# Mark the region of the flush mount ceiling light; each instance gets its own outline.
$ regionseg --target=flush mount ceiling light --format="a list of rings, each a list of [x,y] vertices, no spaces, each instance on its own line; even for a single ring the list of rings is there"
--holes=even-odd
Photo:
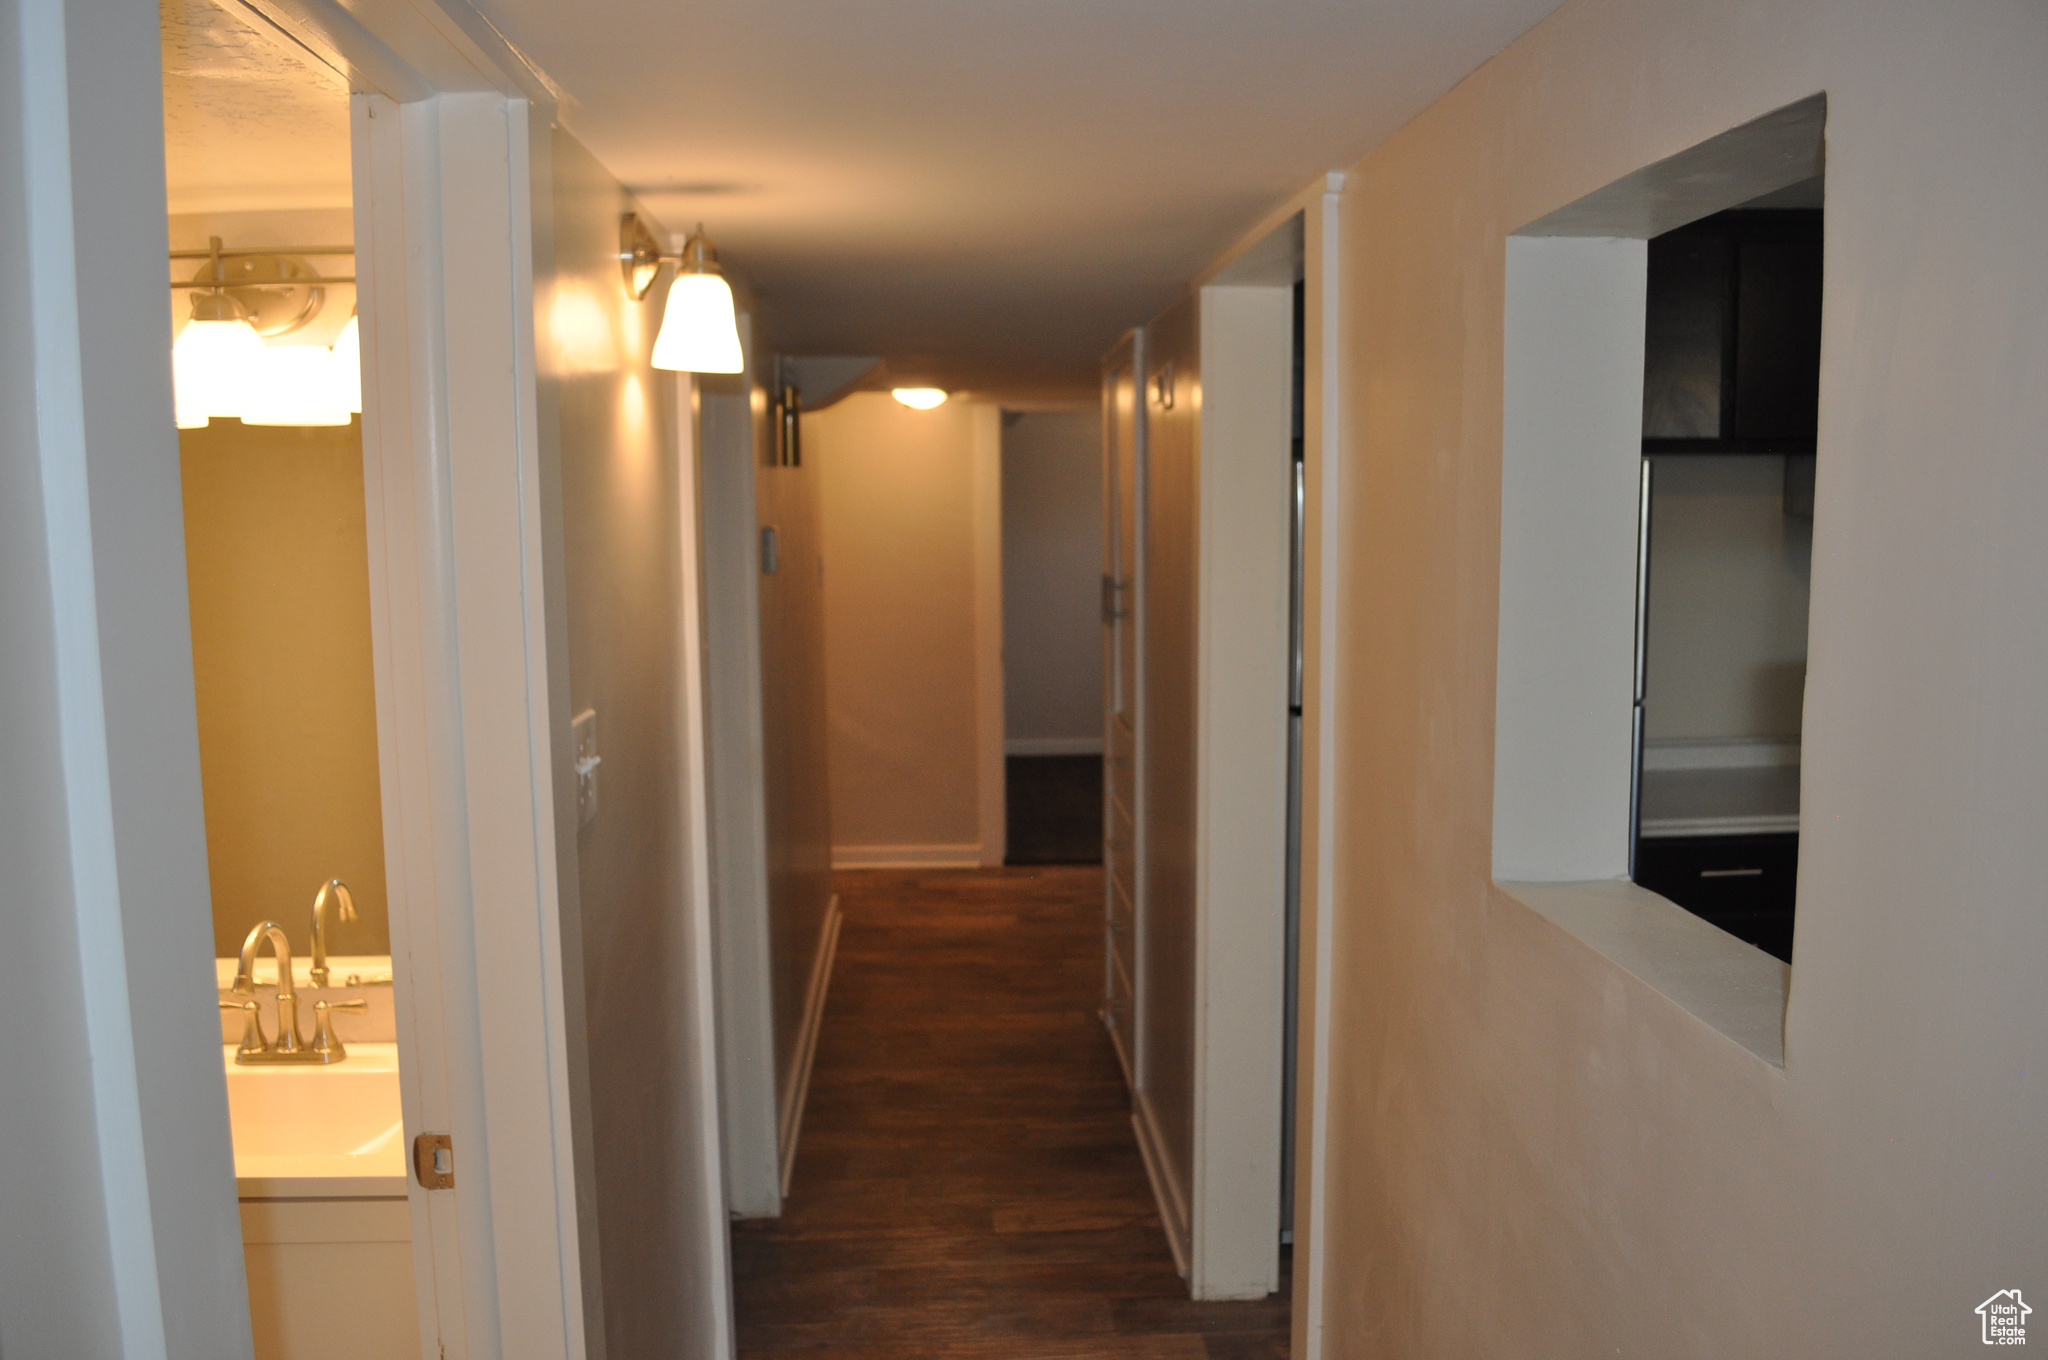
[[[645,298],[655,282],[662,262],[673,259],[679,267],[666,296],[663,317],[650,361],[654,367],[676,371],[736,374],[744,369],[731,288],[721,276],[714,249],[700,222],[678,255],[663,255],[651,231],[633,213],[622,217],[620,259],[627,292],[637,301]]]
[[[892,396],[899,402],[908,407],[919,410],[930,410],[942,404],[948,399],[949,394],[941,389],[925,387],[893,389]]]
[[[327,276],[300,256],[353,255],[351,247],[302,248],[299,255],[272,249],[224,250],[220,237],[212,237],[206,250],[171,251],[171,258],[206,260],[193,279],[171,283],[173,289],[196,289],[189,320],[172,347],[177,426],[199,428],[214,417],[239,418],[250,424],[295,425],[346,425],[353,410],[360,410],[359,358],[352,317],[332,350],[319,344],[267,346],[265,338],[284,336],[305,327],[324,308],[326,285],[355,282],[352,275]]]

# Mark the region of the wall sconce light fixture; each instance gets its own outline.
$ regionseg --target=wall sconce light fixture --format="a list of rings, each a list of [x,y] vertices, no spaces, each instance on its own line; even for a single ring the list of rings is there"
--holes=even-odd
[[[332,349],[318,344],[266,345],[266,338],[296,332],[319,314],[326,300],[325,285],[354,282],[354,277],[321,275],[299,256],[272,249],[225,251],[219,237],[212,237],[205,251],[172,251],[171,258],[204,258],[207,262],[193,279],[171,283],[173,289],[196,289],[189,320],[172,347],[177,425],[197,429],[216,416],[267,425],[344,425],[362,408],[356,319],[351,315]],[[352,247],[302,249],[302,255],[353,255]]]
[[[944,403],[950,394],[941,389],[926,387],[914,388],[897,388],[892,390],[892,396],[899,402],[907,407],[918,410],[931,410]]]
[[[628,294],[638,302],[651,290],[664,260],[676,262],[678,269],[666,296],[663,317],[650,360],[654,367],[676,371],[738,374],[745,366],[737,332],[733,295],[718,266],[715,251],[701,224],[687,239],[680,255],[663,255],[651,231],[633,213],[622,217],[620,259]]]

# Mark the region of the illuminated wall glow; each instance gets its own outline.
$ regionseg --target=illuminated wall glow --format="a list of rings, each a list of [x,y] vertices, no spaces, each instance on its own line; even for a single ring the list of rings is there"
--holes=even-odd
[[[564,280],[557,288],[549,314],[549,327],[554,343],[560,373],[567,375],[612,372],[620,365],[620,349],[612,311],[592,289]]]

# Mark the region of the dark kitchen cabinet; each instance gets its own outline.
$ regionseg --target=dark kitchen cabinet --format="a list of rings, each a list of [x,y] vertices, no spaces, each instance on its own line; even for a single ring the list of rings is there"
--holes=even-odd
[[[1798,855],[1798,834],[1714,835],[1639,839],[1633,880],[1712,923],[1788,963],[1791,957]]]
[[[1821,213],[1818,209],[1754,209],[1724,212],[1652,239],[1648,246],[1643,444],[1645,453],[1813,453],[1816,435],[1820,340],[1822,244]]]

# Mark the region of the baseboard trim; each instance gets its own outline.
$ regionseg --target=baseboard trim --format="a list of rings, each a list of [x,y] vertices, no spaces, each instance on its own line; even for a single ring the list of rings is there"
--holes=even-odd
[[[1132,1065],[1126,1052],[1115,1022],[1115,1018],[1111,1010],[1106,1006],[1097,1013],[1108,1033],[1114,1051],[1127,1084],[1135,1094],[1135,1084]]]
[[[974,868],[982,865],[982,846],[978,843],[958,844],[835,846],[832,852],[833,869],[926,868]]]
[[[1142,1160],[1161,1215],[1162,1223],[1177,1269],[1183,1279],[1189,1278],[1190,1228],[1185,1201],[1168,1173],[1171,1163],[1153,1117],[1149,1100],[1142,1091],[1134,1096],[1132,1120]]]
[[[785,1201],[788,1196],[819,1032],[842,919],[838,894],[832,894],[808,988],[805,1010],[798,1037],[795,1078],[779,1113],[780,1189]]]
[[[1067,756],[1100,755],[1104,749],[1103,739],[1098,737],[1010,738],[1004,742],[1005,755],[1025,757],[1038,756]]]

